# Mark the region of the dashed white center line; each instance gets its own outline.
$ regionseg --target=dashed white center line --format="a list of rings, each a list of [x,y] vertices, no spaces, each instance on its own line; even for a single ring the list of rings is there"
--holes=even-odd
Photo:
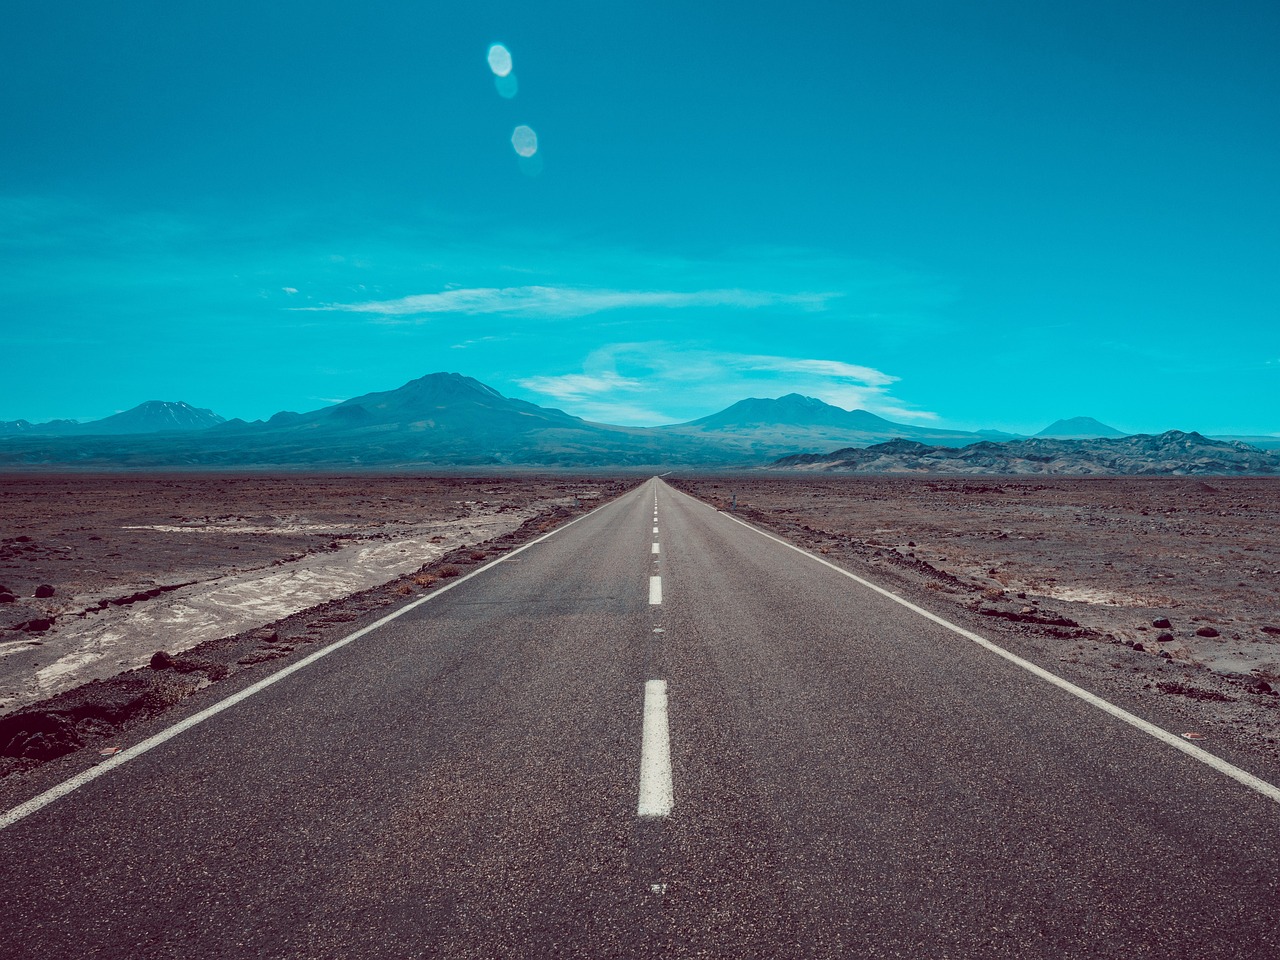
[[[660,531],[659,530],[657,526],[653,526],[653,533],[656,534]]]
[[[660,576],[650,576],[649,604],[654,605],[662,604],[662,585]]]
[[[656,542],[652,544],[651,553],[656,555],[660,553],[660,544]]]
[[[637,815],[641,817],[665,817],[671,814],[674,803],[670,749],[666,681],[654,679],[646,681],[643,717],[638,806]]]

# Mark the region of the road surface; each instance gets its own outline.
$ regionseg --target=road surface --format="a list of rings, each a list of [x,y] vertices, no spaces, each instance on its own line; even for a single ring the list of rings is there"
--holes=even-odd
[[[0,954],[8,958],[138,957],[1280,957],[1280,795],[1224,772],[1020,665],[655,479],[156,745],[136,743],[63,796],[9,813],[0,832]],[[181,717],[226,696],[214,686]]]

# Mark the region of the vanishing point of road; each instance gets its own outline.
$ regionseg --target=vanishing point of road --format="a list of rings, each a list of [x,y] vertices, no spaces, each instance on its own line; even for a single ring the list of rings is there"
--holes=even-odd
[[[994,647],[655,480],[221,702],[216,686],[116,755],[62,783],[0,815],[0,955],[6,958],[813,957],[1280,957],[1280,790]]]

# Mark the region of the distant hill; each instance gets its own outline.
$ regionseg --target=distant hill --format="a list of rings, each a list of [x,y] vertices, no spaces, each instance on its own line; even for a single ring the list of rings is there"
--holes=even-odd
[[[905,428],[899,425],[863,410],[850,411],[811,397],[792,393],[775,399],[752,398],[744,399],[717,413],[679,425],[686,427],[697,427],[703,430],[726,430],[785,425],[811,427],[832,427],[842,430],[881,433]]]
[[[208,409],[196,408],[182,401],[175,402],[152,400],[143,403],[127,411],[81,425],[81,429],[86,432],[101,435],[115,435],[202,430],[223,423],[225,419]]]
[[[143,403],[129,410],[100,419],[83,423],[72,420],[55,420],[37,424],[24,420],[0,422],[0,436],[106,436],[201,430],[223,423],[225,419],[208,409],[196,408],[182,401],[173,402],[152,400]]]
[[[523,463],[631,463],[644,461],[645,445],[634,436],[644,431],[592,423],[558,410],[507,397],[479,381],[456,373],[435,373],[413,380],[394,390],[374,392],[306,413],[281,412],[262,424],[229,423],[213,431],[230,445],[223,456],[253,455],[265,463],[314,464],[338,463],[367,465],[435,463],[449,465]]]
[[[1280,435],[1211,435],[1211,439],[1226,441],[1232,441],[1244,443],[1265,450],[1280,450]]]
[[[1122,432],[1091,417],[1078,416],[1071,418],[1058,420],[1034,435],[1043,438],[1078,439],[1117,438],[1126,435]]]
[[[54,420],[41,423],[33,423],[24,419],[13,421],[0,421],[0,437],[11,436],[29,436],[60,435],[76,431],[81,426],[77,421],[65,419]]]
[[[1004,442],[984,442],[956,448],[905,441],[894,441],[862,448],[849,448],[825,454],[795,455],[778,459],[773,467],[792,470],[880,474],[925,473],[967,474],[1134,475],[1215,475],[1280,473],[1280,452],[1269,452],[1238,442],[1213,440],[1193,432],[1169,431],[1163,434],[1082,440],[1034,438]]]
[[[1115,473],[1274,473],[1280,458],[1244,444],[1210,440],[1195,434],[1077,440],[944,430],[890,421],[864,410],[848,410],[794,393],[774,399],[752,397],[697,420],[653,428],[625,427],[588,421],[559,410],[512,398],[463,374],[440,372],[420,377],[392,390],[377,391],[307,412],[282,411],[263,421],[228,420],[186,404],[151,401],[124,413],[85,424],[13,422],[0,429],[0,470],[214,468],[333,469],[500,468],[754,468],[777,461],[784,469],[848,470],[864,472]]]
[[[896,423],[861,409],[847,410],[814,398],[792,393],[776,399],[752,398],[739,401],[716,413],[692,421],[655,428],[667,437],[683,437],[713,444],[722,450],[722,457],[765,460],[798,450],[830,449],[837,445],[861,446],[898,438],[907,438],[944,445],[963,445],[983,438],[979,434]]]
[[[455,373],[435,373],[413,380],[396,389],[371,393],[304,414],[281,413],[274,416],[265,426],[273,431],[304,431],[327,430],[340,432],[392,426],[418,432],[429,430],[478,437],[528,431],[540,427],[580,428],[588,422],[558,410],[506,397],[478,380]]]
[[[620,467],[663,464],[708,465],[743,458],[724,454],[712,445],[680,437],[661,437],[651,430],[592,423],[557,410],[506,397],[481,382],[457,373],[434,373],[392,390],[371,393],[305,413],[282,412],[263,422],[228,421],[199,432],[126,436],[11,436],[0,440],[0,467],[32,469],[61,466],[112,469],[259,467],[264,468],[396,468],[524,465],[579,467]]]

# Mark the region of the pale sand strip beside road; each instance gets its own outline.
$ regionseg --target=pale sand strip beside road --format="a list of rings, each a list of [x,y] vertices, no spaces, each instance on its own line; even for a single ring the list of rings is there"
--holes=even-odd
[[[0,712],[7,712],[95,679],[103,679],[146,664],[157,649],[175,654],[205,642],[260,627],[312,606],[378,586],[407,574],[461,546],[475,544],[510,533],[537,511],[527,509],[475,514],[463,519],[392,528],[404,534],[392,540],[360,541],[329,552],[310,554],[288,563],[235,572],[193,584],[142,603],[111,607],[82,619],[63,618],[33,646],[23,642],[35,657],[18,654],[0,657]],[[66,602],[67,610],[92,607],[98,598],[75,597]]]

